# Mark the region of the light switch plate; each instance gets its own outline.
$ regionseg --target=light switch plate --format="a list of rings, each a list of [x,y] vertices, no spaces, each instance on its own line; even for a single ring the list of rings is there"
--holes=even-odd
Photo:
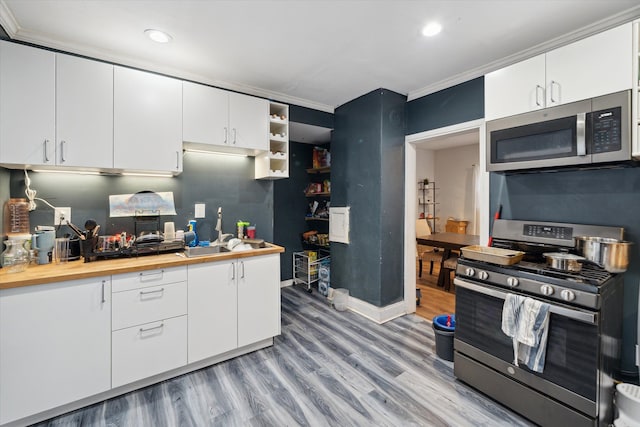
[[[67,223],[68,222],[66,221],[71,222],[71,207],[58,207],[54,209],[54,220],[53,224],[56,226],[59,225],[63,225]]]
[[[205,204],[195,204],[195,218],[205,218]]]

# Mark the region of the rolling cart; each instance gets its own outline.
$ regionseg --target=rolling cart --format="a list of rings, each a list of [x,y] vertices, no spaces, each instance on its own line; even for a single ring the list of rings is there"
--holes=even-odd
[[[305,251],[301,252],[293,252],[293,278],[294,284],[307,286],[306,287],[307,292],[312,293],[312,284],[319,280],[320,267],[325,264],[329,264],[330,260],[330,256],[318,258],[318,252],[314,251]]]

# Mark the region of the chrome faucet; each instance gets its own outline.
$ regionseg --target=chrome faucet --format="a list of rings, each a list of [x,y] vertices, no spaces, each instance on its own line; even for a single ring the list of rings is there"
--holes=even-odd
[[[230,237],[234,235],[232,234],[228,234],[222,233],[222,209],[223,208],[219,207],[217,213],[218,217],[216,225],[215,230],[218,231],[218,237],[216,241],[215,242],[216,245],[220,245],[224,243],[225,239],[229,238]]]

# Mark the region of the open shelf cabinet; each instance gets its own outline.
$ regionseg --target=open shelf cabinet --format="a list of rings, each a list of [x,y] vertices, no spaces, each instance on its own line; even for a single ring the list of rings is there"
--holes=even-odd
[[[277,179],[289,177],[289,105],[272,102],[270,103],[269,132],[269,150],[256,156],[255,161],[255,179]]]

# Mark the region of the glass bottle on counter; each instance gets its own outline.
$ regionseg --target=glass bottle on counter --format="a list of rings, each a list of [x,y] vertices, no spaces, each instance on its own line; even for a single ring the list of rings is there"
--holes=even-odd
[[[16,273],[25,271],[29,263],[29,252],[23,247],[26,240],[17,238],[18,239],[10,239],[4,242],[6,248],[0,258],[1,263],[3,268],[7,270],[8,273]]]

